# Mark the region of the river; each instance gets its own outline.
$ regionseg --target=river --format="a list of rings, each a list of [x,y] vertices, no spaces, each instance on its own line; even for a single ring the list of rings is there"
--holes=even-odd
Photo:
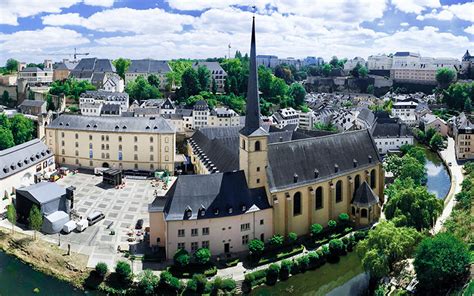
[[[91,295],[91,294],[77,289],[65,282],[61,281],[37,271],[17,259],[2,252],[0,252],[0,296],[15,295],[37,295],[60,296],[68,295],[68,296]],[[37,293],[34,292],[34,289],[39,289]]]
[[[426,184],[428,191],[436,195],[440,199],[444,199],[447,195],[449,193],[451,182],[450,176],[446,167],[442,161],[437,154],[425,148],[426,158],[426,162],[425,166],[427,173],[427,184]]]

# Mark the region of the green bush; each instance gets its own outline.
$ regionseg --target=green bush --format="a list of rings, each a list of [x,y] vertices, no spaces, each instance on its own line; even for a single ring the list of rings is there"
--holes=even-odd
[[[319,224],[312,224],[310,228],[310,232],[313,237],[317,237],[321,234],[323,230],[323,226]]]
[[[319,264],[319,257],[318,253],[313,251],[308,254],[309,264],[309,268],[316,268]]]
[[[130,280],[131,276],[131,268],[129,264],[127,262],[123,261],[118,261],[116,265],[115,271],[121,281],[122,280],[123,282],[127,282]]]
[[[223,280],[221,285],[221,289],[227,292],[232,292],[236,287],[236,281],[231,278],[227,278]]]
[[[154,295],[157,287],[159,283],[159,279],[158,276],[154,275],[152,271],[148,269],[147,269],[140,273],[139,278],[138,286],[140,291],[143,295]]]
[[[293,259],[290,272],[291,272],[292,275],[295,275],[301,272],[300,265],[299,267],[299,263],[298,261]]]
[[[96,264],[95,269],[96,273],[101,277],[104,278],[108,271],[108,267],[107,264],[103,263],[104,262],[100,262]]]
[[[271,264],[266,271],[266,284],[269,285],[273,285],[277,282],[279,273],[280,271],[280,266],[277,264]]]
[[[275,247],[281,247],[283,245],[284,241],[284,240],[283,236],[279,235],[280,234],[275,234],[270,240],[270,244]]]
[[[216,266],[211,266],[213,267],[207,269],[202,273],[207,277],[211,277],[217,274],[217,268]]]
[[[329,242],[329,248],[331,255],[337,257],[343,255],[345,252],[345,247],[343,242],[339,239],[334,239]]]
[[[209,262],[211,257],[211,253],[209,249],[207,248],[199,248],[194,254],[194,258],[196,262],[197,263],[203,265],[207,264]]]
[[[168,271],[162,271],[160,274],[160,283],[168,285],[173,277],[171,273]]]
[[[335,231],[337,226],[337,222],[333,220],[329,220],[328,223],[328,227],[330,232],[334,232]]]
[[[281,261],[280,271],[279,276],[280,280],[284,281],[288,279],[291,271],[292,262],[290,260],[286,260],[286,259]]]
[[[356,231],[354,234],[355,241],[357,242],[366,238],[368,234],[368,231],[366,230],[364,231]]]
[[[227,260],[226,264],[225,262],[226,267],[231,267],[235,266],[239,263],[240,259],[238,258],[234,258],[236,259],[231,259]]]
[[[173,277],[170,279],[169,286],[172,290],[176,292],[180,291],[183,287],[183,283],[177,278],[175,277]]]
[[[288,243],[290,244],[294,244],[298,238],[297,234],[294,232],[290,232],[288,235],[287,240],[288,238]]]
[[[252,240],[251,240],[248,246],[250,253],[254,258],[256,258],[260,257],[264,250],[265,249],[264,242],[258,239],[254,239]]]
[[[323,245],[325,246],[322,246],[321,250],[323,254],[324,257],[328,257],[331,253],[328,246],[327,245]]]
[[[202,274],[194,274],[192,278],[192,279],[196,284],[196,292],[200,294],[202,294],[205,290],[207,282],[208,282],[206,277]]]
[[[349,223],[350,219],[348,214],[346,213],[341,213],[340,215],[339,213],[338,220],[341,225],[341,226],[345,226]]]
[[[196,293],[198,288],[197,289],[198,284],[197,283],[194,279],[190,279],[189,281],[188,279],[186,286],[186,290],[192,292]]]
[[[176,265],[182,267],[184,267],[188,265],[190,261],[190,257],[187,251],[183,249],[178,249],[173,257],[174,263]]]
[[[303,272],[309,269],[310,265],[310,261],[308,256],[307,255],[303,255],[297,259],[298,264],[300,268],[300,272]]]

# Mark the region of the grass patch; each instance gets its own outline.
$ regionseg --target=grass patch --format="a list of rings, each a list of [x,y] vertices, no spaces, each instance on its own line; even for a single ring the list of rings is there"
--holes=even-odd
[[[227,261],[225,264],[226,267],[233,267],[237,265],[240,260],[239,258],[237,258],[228,260]]]
[[[175,265],[173,265],[167,268],[168,271],[174,276],[178,278],[191,278],[195,274],[203,274],[207,277],[211,277],[217,274],[217,268],[216,266],[212,264],[202,265],[192,263],[184,267],[180,267]]]

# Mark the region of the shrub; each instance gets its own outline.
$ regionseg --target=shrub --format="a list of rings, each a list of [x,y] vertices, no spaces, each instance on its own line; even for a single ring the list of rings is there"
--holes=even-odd
[[[281,247],[283,244],[284,240],[283,236],[276,234],[270,239],[270,244],[275,247]]]
[[[279,273],[280,271],[280,266],[277,264],[271,264],[266,271],[266,283],[269,285],[273,285],[277,282]]]
[[[323,229],[322,225],[318,224],[312,224],[310,228],[310,232],[313,237],[317,237],[322,233]]]
[[[341,227],[344,227],[349,224],[350,219],[348,214],[346,213],[341,213],[340,215],[339,213],[338,220],[339,222]]]
[[[300,272],[303,272],[309,269],[309,267],[310,261],[308,256],[307,255],[303,255],[297,259],[298,264],[300,268]]]
[[[287,238],[289,243],[292,244],[294,244],[298,238],[297,234],[295,232],[291,232],[289,233]]]
[[[96,264],[95,269],[96,273],[101,277],[104,278],[108,271],[108,267],[107,264],[103,263],[104,262],[100,262]]]
[[[250,253],[250,254],[256,258],[258,258],[263,252],[265,247],[264,246],[264,242],[258,239],[255,239],[251,240],[248,246]]]
[[[324,257],[328,257],[331,253],[328,246],[327,245],[323,245],[325,246],[322,246],[321,251],[322,249],[322,253]]]
[[[328,227],[331,232],[334,232],[337,226],[337,222],[333,220],[329,220],[328,223]]]
[[[142,294],[147,295],[154,295],[156,287],[158,286],[159,280],[158,276],[154,275],[152,271],[148,269],[146,269],[139,275],[139,279],[138,286]]]
[[[194,258],[196,262],[197,263],[203,265],[207,264],[209,262],[211,257],[211,253],[209,249],[207,248],[199,248],[194,254]]]
[[[366,238],[368,233],[368,231],[356,231],[354,234],[355,241],[357,241],[357,242]]]
[[[343,237],[341,240],[345,247],[346,246],[347,247],[349,243],[349,238],[347,237]]]
[[[173,290],[177,292],[181,290],[183,288],[183,284],[179,279],[175,277],[171,277],[169,284],[169,287]]]
[[[190,257],[187,251],[183,249],[178,249],[173,257],[174,263],[176,265],[182,267],[184,267],[188,265],[190,260]]]
[[[131,268],[129,264],[127,262],[123,261],[118,261],[116,265],[115,271],[120,279],[125,282],[129,281],[131,276]]]
[[[300,268],[299,263],[297,260],[293,259],[290,272],[291,272],[292,275],[295,275],[301,272]]]
[[[236,282],[231,278],[227,278],[223,280],[221,285],[221,289],[227,292],[229,292],[233,291],[236,287]]]
[[[197,283],[194,279],[190,279],[189,281],[188,279],[186,286],[186,290],[197,293]]]
[[[343,242],[339,239],[334,239],[329,242],[329,248],[331,255],[336,256],[336,257],[339,256],[343,255],[345,251],[345,247]]]
[[[196,282],[196,286],[197,288],[196,292],[200,293],[201,295],[204,291],[206,287],[207,282],[207,278],[202,274],[194,274],[192,278],[192,280]]]
[[[284,281],[285,279],[286,281],[289,277],[292,265],[292,262],[289,260],[282,260],[281,263],[280,271],[279,276],[280,280]]]
[[[160,273],[160,283],[168,285],[173,277],[171,273],[168,271],[164,271]]]
[[[314,268],[318,266],[319,264],[319,257],[318,253],[313,251],[308,254],[309,264],[309,268]]]

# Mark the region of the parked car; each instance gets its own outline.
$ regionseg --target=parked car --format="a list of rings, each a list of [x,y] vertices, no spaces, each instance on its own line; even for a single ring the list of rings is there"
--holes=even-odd
[[[91,226],[100,221],[104,219],[105,217],[105,216],[102,212],[98,211],[95,211],[88,215],[87,220],[89,224],[89,226]]]
[[[81,220],[76,223],[77,225],[76,230],[77,228],[77,231],[81,232],[85,230],[88,226],[88,221],[85,219],[83,219]]]
[[[135,226],[135,229],[142,229],[143,227],[143,223],[144,223],[143,219],[138,219]]]

